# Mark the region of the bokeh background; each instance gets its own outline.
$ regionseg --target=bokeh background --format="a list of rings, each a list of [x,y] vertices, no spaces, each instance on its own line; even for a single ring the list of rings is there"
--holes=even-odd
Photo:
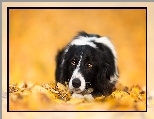
[[[31,10],[11,9],[9,16],[9,46],[10,55],[9,63],[10,68],[9,77],[10,83],[19,83],[23,82],[40,83],[45,83],[54,82],[55,78],[55,58],[57,51],[71,41],[74,36],[79,31],[85,31],[88,33],[94,33],[98,34],[102,36],[106,36],[110,37],[117,51],[118,57],[118,63],[120,74],[119,82],[126,86],[138,85],[142,87],[146,86],[146,10],[142,9],[115,9],[87,10],[81,10],[73,9],[75,10],[60,9],[62,10],[54,9],[41,9]]]

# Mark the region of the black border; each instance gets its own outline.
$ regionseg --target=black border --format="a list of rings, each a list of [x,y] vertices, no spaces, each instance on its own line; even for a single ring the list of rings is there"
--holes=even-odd
[[[147,7],[7,7],[7,112],[147,112]],[[144,111],[63,111],[65,110],[61,111],[59,110],[53,111],[54,110],[48,111],[24,111],[26,110],[22,111],[10,111],[9,108],[9,10],[12,9],[145,9],[146,11],[146,45],[145,43],[146,47],[146,110]]]

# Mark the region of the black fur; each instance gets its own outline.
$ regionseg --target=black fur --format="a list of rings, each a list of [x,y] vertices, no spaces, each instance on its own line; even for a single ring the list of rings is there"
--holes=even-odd
[[[91,88],[95,89],[94,90],[92,93],[93,97],[104,95],[106,96],[112,93],[113,90],[115,85],[116,81],[112,83],[110,81],[110,77],[114,75],[116,71],[115,58],[113,54],[111,49],[105,45],[101,43],[97,43],[93,40],[89,42],[91,42],[97,46],[97,48],[94,48],[88,45],[69,45],[65,47],[57,53],[56,62],[56,82],[59,82],[63,84],[66,82],[69,82],[70,79],[74,70],[76,67],[76,65],[71,65],[71,61],[74,60],[75,60],[76,63],[78,63],[80,59],[80,55],[82,54],[82,59],[80,68],[80,72],[81,72],[86,82],[90,82],[90,86],[89,83],[86,83],[86,89]],[[88,34],[84,32],[80,32],[77,36],[74,37],[74,39],[78,38],[80,36],[89,37],[93,37],[100,38],[101,36],[94,34]],[[90,68],[88,67],[88,63],[92,64],[92,67]],[[68,50],[66,53],[65,50],[68,49]],[[62,64],[63,61],[63,65]]]

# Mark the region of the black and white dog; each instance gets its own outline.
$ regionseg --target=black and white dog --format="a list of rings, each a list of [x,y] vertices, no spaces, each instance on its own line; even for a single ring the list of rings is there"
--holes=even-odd
[[[106,96],[111,94],[114,88],[118,78],[117,57],[117,55],[115,49],[113,45],[108,37],[102,37],[98,35],[94,34],[88,34],[85,32],[79,32],[77,36],[74,37],[74,38],[68,45],[58,52],[56,59],[56,81],[65,84],[65,82],[68,82],[68,86],[71,93],[72,93],[72,97],[80,97],[84,96],[83,94],[86,90],[91,89],[90,93],[91,97],[95,97],[103,95]]]

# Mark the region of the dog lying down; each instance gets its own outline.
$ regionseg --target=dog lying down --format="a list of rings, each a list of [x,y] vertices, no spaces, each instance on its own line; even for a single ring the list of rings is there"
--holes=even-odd
[[[68,83],[68,88],[72,95],[72,98],[86,98],[90,100],[94,98],[102,95],[107,96],[111,94],[112,93],[119,76],[117,64],[117,54],[113,45],[108,37],[101,36],[96,34],[89,34],[85,32],[79,32],[73,39],[70,43],[58,52],[56,58],[56,82],[62,83],[63,84]]]

